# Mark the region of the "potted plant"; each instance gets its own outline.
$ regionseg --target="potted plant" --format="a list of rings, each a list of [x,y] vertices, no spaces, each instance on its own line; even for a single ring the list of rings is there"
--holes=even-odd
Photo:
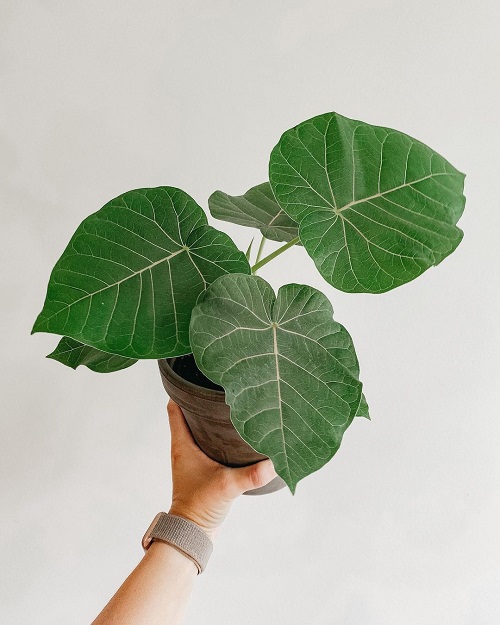
[[[270,155],[269,181],[252,188],[240,197],[217,191],[209,198],[210,213],[216,218],[259,229],[263,238],[252,264],[252,244],[244,254],[227,235],[208,224],[202,208],[184,191],[169,186],[128,191],[82,221],[51,273],[45,303],[32,329],[63,336],[50,357],[74,368],[82,364],[97,372],[111,372],[131,366],[140,359],[158,359],[166,390],[181,406],[195,438],[202,449],[217,461],[238,467],[270,456],[279,476],[259,492],[271,492],[286,484],[293,494],[299,480],[322,467],[337,452],[346,429],[356,416],[369,417],[353,343],[347,330],[335,320],[329,299],[314,287],[292,283],[282,286],[277,293],[255,272],[291,247],[301,245],[327,283],[345,292],[382,293],[411,281],[454,251],[464,235],[456,225],[464,210],[463,175],[431,148],[401,132],[327,113],[306,121],[285,132]],[[283,245],[263,258],[263,243],[267,238]]]

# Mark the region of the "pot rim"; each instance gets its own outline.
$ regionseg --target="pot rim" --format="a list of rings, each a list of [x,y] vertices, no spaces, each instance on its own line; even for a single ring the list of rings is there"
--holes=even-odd
[[[193,383],[187,380],[175,372],[172,367],[173,362],[178,357],[172,357],[168,358],[158,359],[159,366],[161,375],[165,377],[175,386],[181,390],[187,391],[196,396],[219,402],[225,402],[225,392],[214,389],[210,389]]]

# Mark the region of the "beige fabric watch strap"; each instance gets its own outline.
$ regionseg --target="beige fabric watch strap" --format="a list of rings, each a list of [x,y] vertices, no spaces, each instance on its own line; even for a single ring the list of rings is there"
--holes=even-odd
[[[163,512],[158,514],[143,540],[143,545],[146,550],[153,540],[160,540],[170,544],[182,552],[194,562],[198,569],[198,574],[204,571],[210,556],[213,550],[213,544],[208,536],[197,524],[182,517]]]

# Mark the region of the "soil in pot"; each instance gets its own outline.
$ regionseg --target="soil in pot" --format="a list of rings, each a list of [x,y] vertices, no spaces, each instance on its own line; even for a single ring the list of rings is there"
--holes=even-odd
[[[220,391],[224,391],[223,387],[213,382],[209,379],[200,371],[195,362],[193,354],[188,354],[183,356],[177,357],[174,359],[172,369],[182,378],[196,385],[209,389]]]

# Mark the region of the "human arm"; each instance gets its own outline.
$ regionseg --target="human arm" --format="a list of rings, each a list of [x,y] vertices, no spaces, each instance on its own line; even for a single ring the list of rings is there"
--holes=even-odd
[[[183,517],[197,524],[213,541],[217,535],[234,499],[245,491],[265,485],[276,476],[272,461],[266,460],[243,468],[228,468],[208,458],[195,443],[180,408],[173,401],[169,401],[168,411],[171,434],[171,456],[173,489],[170,513]],[[125,581],[92,625],[177,625],[182,622],[186,610],[197,573],[196,565],[173,546],[159,541],[154,541],[139,564]]]

